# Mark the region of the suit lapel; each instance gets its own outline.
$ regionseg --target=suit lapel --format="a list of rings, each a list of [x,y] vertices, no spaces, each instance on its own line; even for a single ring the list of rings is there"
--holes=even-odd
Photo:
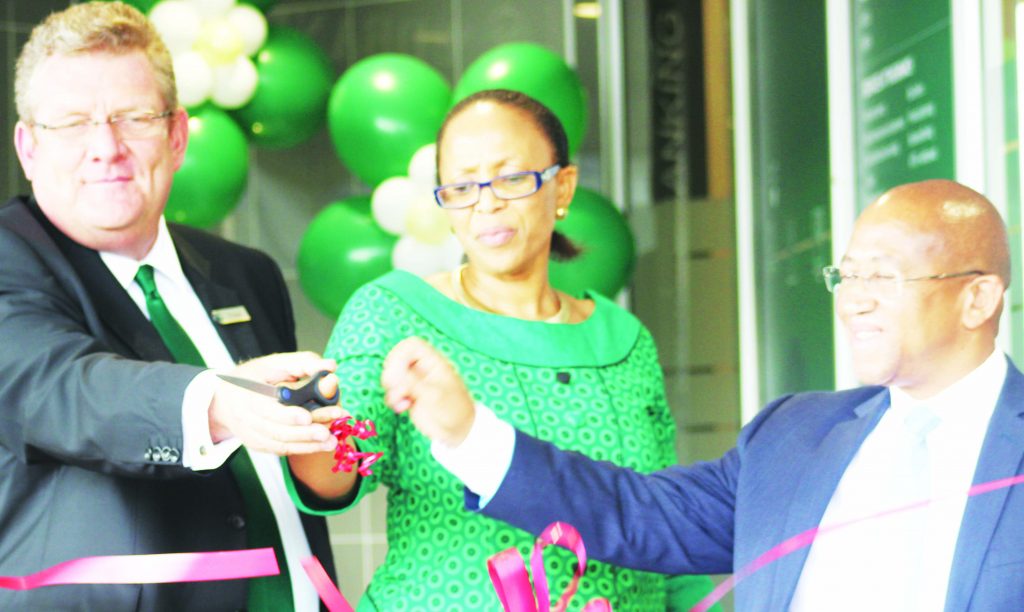
[[[966,610],[979,578],[982,564],[1002,515],[1010,489],[1003,488],[968,499],[961,523],[950,578],[946,604],[946,610]],[[990,422],[973,479],[973,484],[979,484],[1020,474],[1024,460],[1024,377],[1011,362],[1008,366],[1006,381]]]
[[[130,350],[126,356],[148,361],[173,361],[173,358],[156,331],[124,289],[117,281],[103,262],[98,253],[75,242],[53,227],[33,205],[33,213],[47,231],[83,284],[92,306],[103,324],[119,342]]]
[[[889,405],[889,395],[886,390],[882,390],[864,403],[851,407],[847,418],[838,422],[818,444],[811,455],[802,460],[805,468],[792,497],[794,504],[785,510],[786,521],[783,528],[777,535],[778,542],[818,526],[843,474],[865,438],[874,428]],[[788,558],[773,564],[775,568],[771,582],[772,588],[769,605],[765,609],[780,610],[788,608],[810,549],[806,547],[790,554]]]
[[[239,305],[242,301],[234,288],[214,280],[210,261],[204,256],[180,233],[171,226],[170,229],[183,271],[209,315],[214,309]],[[231,356],[236,362],[256,357],[262,354],[259,347],[259,343],[251,325],[244,324],[221,325],[214,320],[213,324]]]

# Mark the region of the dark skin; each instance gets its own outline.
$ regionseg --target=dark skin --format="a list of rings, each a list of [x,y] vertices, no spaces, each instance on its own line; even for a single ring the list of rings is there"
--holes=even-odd
[[[954,181],[935,179],[898,186],[888,191],[865,210],[858,219],[858,224],[901,221],[915,228],[917,232],[940,236],[943,244],[941,252],[935,255],[935,262],[942,266],[991,271],[1008,287],[1010,282],[1010,261],[1005,226],[997,210],[984,196]]]
[[[578,323],[590,316],[594,308],[593,301],[576,299],[556,291],[549,282],[548,271],[551,235],[560,208],[565,215],[571,202],[576,183],[576,167],[569,165],[532,195],[512,201],[497,198],[491,189],[484,189],[478,202],[471,207],[447,211],[454,233],[466,252],[468,263],[464,273],[463,288],[482,309],[506,316],[527,319],[544,319],[556,314],[564,302],[569,308],[569,322]],[[554,147],[528,114],[511,106],[485,101],[468,105],[451,118],[438,143],[438,172],[442,183],[465,181],[484,181],[503,174],[546,168],[554,162]],[[323,500],[339,500],[349,495],[356,483],[355,472],[332,473],[333,452],[288,459],[293,475]],[[459,302],[451,273],[443,273],[426,279],[434,288],[451,299]],[[493,234],[502,229],[513,237],[497,245]]]
[[[995,208],[982,195],[952,181],[933,180],[899,186],[884,194],[860,215],[840,266],[844,273],[859,276],[875,274],[897,274],[906,279],[921,279],[902,283],[894,297],[853,282],[841,284],[836,293],[835,307],[847,335],[857,376],[862,383],[898,387],[919,400],[933,396],[975,368],[993,353],[1005,288],[1009,278],[1009,260],[1005,228]],[[937,279],[928,277],[950,274],[957,276]]]

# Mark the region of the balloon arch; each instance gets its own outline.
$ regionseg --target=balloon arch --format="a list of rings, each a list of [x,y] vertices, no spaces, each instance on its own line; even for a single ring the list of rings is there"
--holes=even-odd
[[[480,90],[498,88],[521,91],[548,106],[566,127],[571,156],[578,151],[587,123],[586,96],[577,74],[559,55],[529,41],[504,44],[487,51],[468,66],[453,89],[439,72],[417,57],[392,52],[363,57],[335,79],[329,59],[308,36],[291,28],[268,25],[264,14],[274,0],[131,0],[127,1],[147,13],[172,52],[180,102],[190,110],[190,143],[168,201],[167,216],[172,220],[202,227],[217,225],[235,208],[244,190],[248,173],[248,145],[282,149],[304,142],[326,124],[340,163],[373,190],[371,195],[354,196],[326,205],[309,224],[301,241],[297,261],[300,283],[311,302],[328,316],[336,316],[354,289],[391,269],[404,269],[423,276],[457,266],[464,254],[450,231],[446,214],[432,201],[435,182],[435,137],[448,110],[461,99]],[[556,287],[576,295],[589,288],[613,297],[628,281],[634,261],[634,240],[626,220],[612,202],[594,191],[578,187],[569,216],[556,227],[583,248],[583,254],[569,262],[551,262],[551,280]]]

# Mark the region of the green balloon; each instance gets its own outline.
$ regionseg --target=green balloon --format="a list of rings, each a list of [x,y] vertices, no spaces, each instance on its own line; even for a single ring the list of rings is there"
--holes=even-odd
[[[633,235],[625,218],[610,200],[595,192],[578,186],[571,204],[567,217],[556,224],[556,230],[564,234],[583,251],[579,256],[569,261],[550,261],[549,273],[552,284],[557,288],[571,295],[579,296],[587,289],[592,289],[610,298],[615,296],[627,283],[632,272],[635,260],[635,245]]]
[[[203,106],[189,117],[189,141],[183,163],[175,176],[164,215],[169,220],[198,227],[208,227],[220,222],[235,208],[246,186],[249,165],[248,144],[244,134],[235,122],[223,111],[213,106]]]
[[[375,186],[389,177],[407,175],[409,161],[419,148],[434,141],[448,109],[451,97],[450,87],[440,73],[421,60],[408,55],[388,53],[363,58],[345,71],[334,86],[329,102],[328,117],[329,130],[337,153],[346,167],[367,184]]]
[[[258,83],[253,98],[245,106],[232,112],[232,116],[242,125],[255,144],[271,148],[288,148],[306,140],[322,127],[334,71],[327,57],[311,38],[293,29],[280,26],[270,26],[265,44],[254,58],[258,75]]]
[[[137,9],[144,14],[148,13],[153,7],[162,0],[119,0],[124,3]],[[118,0],[103,0],[109,2]]]
[[[300,243],[297,262],[300,284],[310,301],[326,315],[333,318],[337,317],[348,298],[362,285],[391,270],[391,254],[397,238],[381,229],[371,215],[370,196],[356,196],[332,203],[319,212],[309,225]]]
[[[550,109],[561,121],[568,137],[570,155],[577,151],[586,129],[587,117],[586,96],[578,75],[565,61],[562,57],[537,44],[520,42],[501,45],[481,55],[468,66],[454,89],[453,104],[476,92],[489,89],[507,89],[521,92],[539,101]]]
[[[254,6],[264,12],[271,8],[276,4],[276,0],[245,0],[245,3],[250,4]]]

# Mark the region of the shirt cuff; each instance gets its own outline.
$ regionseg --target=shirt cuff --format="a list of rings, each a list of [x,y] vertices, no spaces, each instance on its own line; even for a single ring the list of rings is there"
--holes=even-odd
[[[493,411],[480,404],[475,404],[475,419],[466,438],[456,447],[449,447],[439,442],[432,442],[431,447],[432,456],[446,469],[463,482],[466,487],[480,497],[479,508],[483,508],[496,493],[504,479],[511,464],[515,443],[515,430],[511,425],[497,418]]]
[[[182,462],[184,467],[197,471],[216,469],[223,465],[232,454],[242,445],[238,438],[229,438],[214,445],[209,428],[209,409],[217,383],[216,373],[212,370],[206,370],[197,375],[189,384],[185,391],[182,404],[182,420],[183,442]]]

